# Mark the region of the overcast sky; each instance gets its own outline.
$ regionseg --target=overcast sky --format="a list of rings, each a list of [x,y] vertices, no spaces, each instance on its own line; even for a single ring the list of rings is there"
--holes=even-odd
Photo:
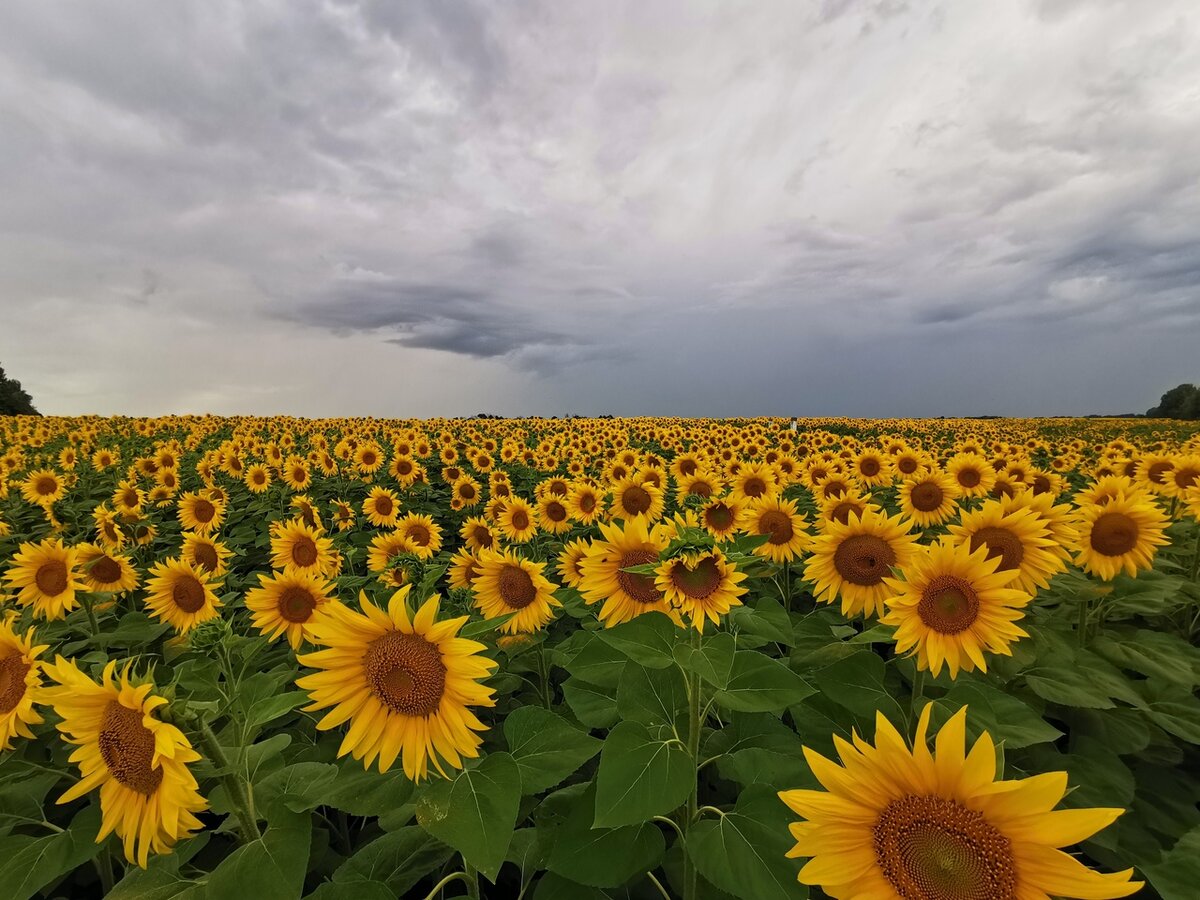
[[[1200,13],[1196,0],[1050,0],[1011,2],[561,2],[45,1],[0,7],[0,361],[48,413],[240,412],[321,415],[601,414],[1014,415],[1143,411],[1169,386],[1200,379]]]

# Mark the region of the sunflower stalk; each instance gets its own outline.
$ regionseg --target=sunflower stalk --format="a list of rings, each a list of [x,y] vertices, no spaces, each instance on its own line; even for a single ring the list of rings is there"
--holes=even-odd
[[[683,836],[685,846],[681,848],[684,862],[684,900],[695,900],[698,896],[698,873],[694,864],[687,852],[686,839],[697,819],[700,763],[699,750],[702,723],[701,702],[701,686],[699,674],[690,671],[687,675],[687,692],[689,708],[688,735],[687,751],[693,762],[693,776],[690,794],[687,801],[684,823]],[[688,629],[690,642],[694,651],[698,652],[700,648],[701,634],[697,629]]]
[[[211,761],[222,772],[221,776],[238,820],[244,843],[250,843],[261,838],[256,819],[251,811],[250,786],[233,770],[227,757],[209,723],[200,718],[197,725],[202,742]]]

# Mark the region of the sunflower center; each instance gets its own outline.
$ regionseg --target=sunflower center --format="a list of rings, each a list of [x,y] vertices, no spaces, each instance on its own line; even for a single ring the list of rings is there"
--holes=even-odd
[[[1188,468],[1181,468],[1176,470],[1173,477],[1177,487],[1185,490],[1195,485],[1200,477],[1200,470]]]
[[[482,548],[491,548],[493,539],[489,529],[482,526],[476,526],[473,532],[474,539]]]
[[[794,530],[791,518],[788,514],[778,510],[766,510],[759,519],[759,533],[769,534],[768,543],[775,545],[786,545],[791,541],[794,535]]]
[[[26,687],[25,679],[30,667],[20,654],[11,654],[0,659],[0,714],[6,714],[12,711],[25,695]]]
[[[35,584],[41,593],[48,596],[56,596],[64,592],[68,585],[68,568],[62,560],[52,559],[42,564],[37,570],[35,576]]]
[[[526,513],[522,509],[518,509],[513,512],[511,519],[511,524],[515,530],[522,531],[529,527],[529,519]]]
[[[1000,558],[999,571],[1013,570],[1019,567],[1024,557],[1024,548],[1019,536],[1005,528],[990,526],[981,529],[971,536],[970,547],[972,553],[984,545],[988,547],[987,558],[991,559]]]
[[[917,459],[910,457],[903,457],[896,462],[898,470],[905,474],[910,474],[916,471],[918,464]]]
[[[591,493],[584,493],[579,500],[579,506],[582,512],[589,514],[595,509],[596,499]]]
[[[459,495],[465,500],[471,500],[473,499],[478,495],[473,484],[465,483],[459,487]]]
[[[318,552],[315,542],[306,535],[302,535],[294,541],[291,554],[294,562],[301,567],[309,567],[315,564],[318,558]]]
[[[861,586],[873,586],[879,584],[890,573],[890,569],[896,559],[895,554],[889,543],[878,536],[867,534],[851,535],[841,542],[834,553],[834,566],[843,579],[853,584]]]
[[[711,496],[712,492],[712,485],[705,481],[701,480],[695,482],[689,486],[688,493],[703,498],[707,498]]]
[[[639,515],[649,510],[652,500],[650,493],[641,486],[634,485],[627,488],[622,495],[621,504],[626,513],[633,515]]]
[[[1032,494],[1037,495],[1049,492],[1052,486],[1050,480],[1044,475],[1039,474],[1033,479],[1032,488]]]
[[[978,596],[969,582],[955,576],[941,575],[932,579],[923,592],[917,608],[919,616],[927,627],[942,634],[956,634],[969,628],[978,616],[980,605]]]
[[[1109,512],[1098,517],[1093,524],[1090,539],[1091,546],[1097,552],[1106,556],[1120,556],[1132,550],[1137,545],[1138,529],[1137,522],[1128,515],[1118,512]]]
[[[717,530],[724,530],[730,528],[733,524],[733,511],[726,505],[721,502],[705,510],[705,518],[709,526]]]
[[[537,590],[529,573],[519,566],[507,565],[500,573],[498,579],[498,590],[505,605],[512,609],[522,609],[533,603],[537,595]]]
[[[767,486],[763,479],[756,476],[752,476],[746,480],[743,490],[748,497],[755,498],[762,496],[767,491]]]
[[[132,491],[126,491],[123,495],[123,505],[130,507],[137,507],[139,502],[138,496],[136,492],[131,490]]]
[[[880,472],[880,464],[878,460],[869,457],[860,461],[859,467],[861,472],[868,477],[872,477],[876,475]]]
[[[437,645],[428,641],[420,635],[394,631],[386,633],[368,645],[363,661],[365,677],[372,691],[379,700],[395,712],[410,716],[425,716],[437,711],[445,688],[446,668]]]
[[[1147,470],[1147,476],[1150,481],[1160,485],[1164,483],[1166,474],[1172,467],[1172,463],[1166,462],[1156,462],[1149,466]]]
[[[830,480],[821,485],[822,495],[827,498],[839,497],[846,493],[846,487],[843,482],[835,480]]]
[[[193,547],[192,557],[195,564],[209,572],[215,572],[219,567],[219,557],[214,547],[207,544],[198,544]]]
[[[120,580],[122,575],[122,568],[117,561],[107,556],[102,556],[93,563],[88,572],[94,581],[101,584],[111,584]]]
[[[885,876],[898,895],[906,900],[1008,900],[1016,896],[1017,876],[1011,841],[979,813],[943,797],[910,795],[891,802],[882,812],[873,829],[873,845],[877,860]]]
[[[408,528],[406,532],[406,536],[419,546],[424,547],[429,545],[431,538],[431,533],[425,525],[419,523],[415,523]]]
[[[162,766],[152,766],[155,746],[154,733],[143,725],[143,716],[140,710],[131,709],[112,699],[105,707],[98,739],[100,754],[109,771],[117,781],[129,789],[147,796],[154,794],[163,780]]]
[[[851,513],[857,516],[862,514],[863,507],[851,501],[843,501],[833,508],[830,514],[830,519],[842,524],[848,524]]]
[[[910,500],[914,508],[922,512],[931,512],[937,510],[942,504],[944,497],[944,491],[934,482],[923,482],[913,487],[910,493]]]
[[[644,604],[658,603],[662,598],[662,593],[656,588],[654,576],[622,571],[626,568],[657,562],[657,554],[647,550],[631,550],[623,553],[616,576],[620,587],[633,601]]]
[[[35,484],[35,490],[39,495],[46,496],[53,494],[58,489],[58,483],[54,478],[47,476],[43,476],[38,478]]]
[[[560,502],[555,501],[550,503],[546,507],[546,514],[549,519],[554,522],[562,522],[568,517],[565,509]]]
[[[376,498],[375,508],[378,515],[384,517],[389,516],[393,510],[393,504],[390,498],[385,495],[383,495]]]
[[[176,582],[172,590],[172,599],[176,606],[187,613],[195,613],[203,607],[205,602],[205,593],[203,585],[195,578],[189,575],[185,575]]]
[[[694,568],[686,565],[682,560],[673,565],[670,570],[670,578],[673,585],[679,592],[694,600],[703,600],[718,590],[722,581],[722,574],[714,557],[708,556],[699,561]]]
[[[193,516],[199,522],[206,523],[212,520],[215,514],[215,508],[213,504],[207,500],[203,499],[198,499],[193,507]]]
[[[282,592],[277,605],[278,612],[281,617],[292,623],[303,623],[309,620],[317,603],[311,592],[302,587],[293,585],[288,587]]]

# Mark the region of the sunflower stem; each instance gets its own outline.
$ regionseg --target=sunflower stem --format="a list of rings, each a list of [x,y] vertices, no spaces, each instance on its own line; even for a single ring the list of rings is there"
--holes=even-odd
[[[456,880],[460,880],[469,885],[471,883],[466,872],[454,872],[441,879],[425,897],[424,900],[434,900],[440,892],[452,882]]]
[[[251,811],[249,786],[233,771],[226,755],[210,725],[201,719],[198,726],[201,738],[210,759],[222,772],[222,777],[238,820],[244,843],[249,843],[262,838],[256,820]]]
[[[472,900],[479,900],[480,893],[477,869],[468,862],[467,862],[464,856],[463,860],[466,877],[465,881],[467,889],[466,896]]]
[[[101,884],[102,888],[102,895],[107,895],[112,889],[115,883],[114,872],[112,864],[112,859],[107,846],[103,846],[95,858],[94,861]]]
[[[683,826],[685,846],[681,847],[684,864],[684,900],[697,900],[698,874],[694,864],[687,853],[686,838],[696,820],[698,805],[698,784],[700,767],[699,750],[702,721],[700,683],[699,675],[690,671],[687,678],[689,707],[688,740],[687,749],[693,764],[693,779],[690,794],[688,798]],[[699,650],[701,636],[699,631],[689,628],[691,644],[694,650]]]
[[[1087,636],[1089,613],[1089,598],[1085,595],[1081,595],[1079,599],[1079,611],[1077,633],[1078,643],[1080,647],[1085,647],[1087,642]]]
[[[785,610],[790,616],[791,606],[791,571],[790,560],[784,562],[784,604]]]
[[[82,600],[89,622],[92,635],[94,638],[99,636],[99,631],[98,622],[94,610],[94,602],[91,594],[85,594]]]
[[[548,710],[552,710],[552,697],[548,669],[545,656],[544,642],[539,642],[537,646],[537,661],[541,687],[541,691],[544,707]]]

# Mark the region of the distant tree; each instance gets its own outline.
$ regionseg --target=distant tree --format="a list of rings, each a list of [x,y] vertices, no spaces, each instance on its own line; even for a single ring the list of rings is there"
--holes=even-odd
[[[1147,416],[1154,418],[1187,419],[1195,419],[1200,418],[1200,392],[1194,384],[1181,384],[1163,394],[1158,405],[1147,411]]]
[[[34,406],[31,397],[22,387],[20,382],[7,377],[2,366],[0,366],[0,415],[41,415]]]

